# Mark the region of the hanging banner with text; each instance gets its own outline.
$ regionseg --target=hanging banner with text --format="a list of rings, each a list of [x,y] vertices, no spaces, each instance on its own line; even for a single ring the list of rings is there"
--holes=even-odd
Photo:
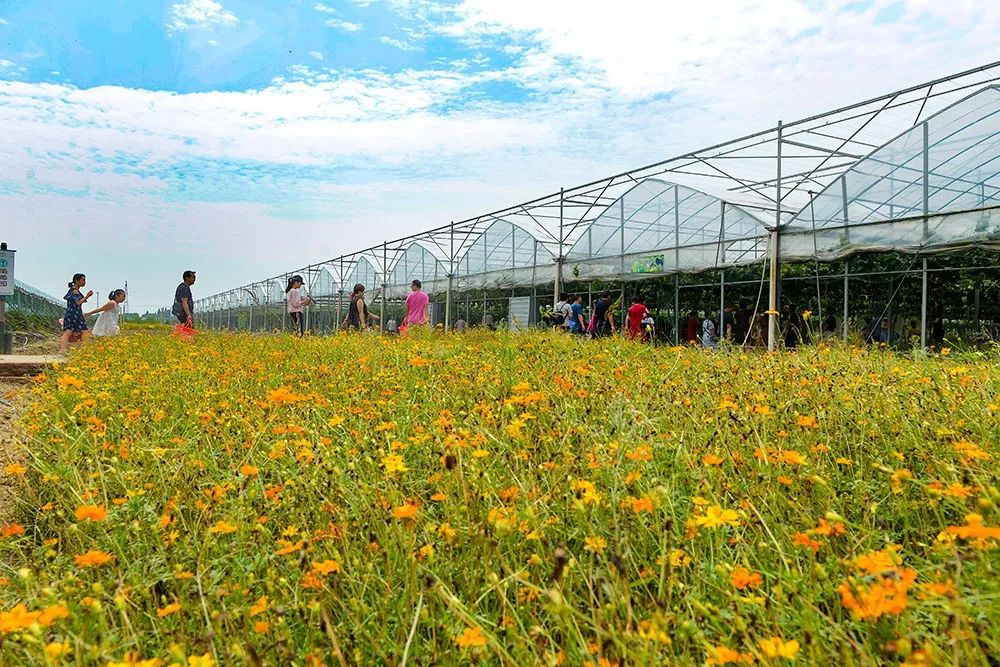
[[[633,261],[631,272],[643,274],[650,273],[660,273],[664,271],[665,262],[664,261],[664,255],[647,256]]]

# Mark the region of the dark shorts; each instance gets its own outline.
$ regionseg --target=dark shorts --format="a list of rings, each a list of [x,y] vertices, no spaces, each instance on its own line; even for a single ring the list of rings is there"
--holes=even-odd
[[[305,327],[304,318],[303,313],[297,312],[290,312],[289,316],[292,323],[298,330],[299,335],[304,335]]]

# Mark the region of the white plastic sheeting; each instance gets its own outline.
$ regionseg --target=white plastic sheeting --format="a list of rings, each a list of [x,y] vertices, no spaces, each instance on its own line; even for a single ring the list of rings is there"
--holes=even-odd
[[[386,288],[387,298],[404,298],[410,291],[410,283],[415,279],[421,281],[423,290],[430,294],[446,292],[448,280],[448,268],[421,243],[412,243],[395,262],[389,273]]]
[[[780,255],[783,261],[794,261],[816,256],[823,260],[834,260],[858,251],[887,251],[914,252],[952,249],[976,244],[989,245],[1000,239],[1000,89],[991,85],[946,108],[861,159],[818,195],[782,229]]]
[[[762,220],[740,206],[703,192],[659,179],[647,179],[637,184],[604,210],[573,244],[567,255],[567,277],[585,280],[608,278],[632,280],[681,272],[695,272],[713,268],[751,263],[762,260],[767,250],[767,230]]]
[[[529,232],[519,226],[499,218],[489,226],[469,247],[457,264],[457,281],[453,287],[459,289],[482,288],[504,288],[542,284],[555,281],[555,259],[542,242]]]

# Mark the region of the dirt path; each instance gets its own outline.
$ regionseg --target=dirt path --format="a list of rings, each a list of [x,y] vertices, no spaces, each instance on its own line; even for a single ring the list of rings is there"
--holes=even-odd
[[[29,384],[22,382],[14,382],[0,378],[0,524],[8,524],[16,499],[16,480],[3,469],[10,463],[23,463],[25,441],[25,435],[18,422],[19,413],[27,404],[26,394]]]

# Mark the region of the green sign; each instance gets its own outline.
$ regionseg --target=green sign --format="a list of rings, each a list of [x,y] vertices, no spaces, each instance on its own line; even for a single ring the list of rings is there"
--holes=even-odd
[[[643,274],[648,273],[659,273],[663,272],[665,264],[664,259],[664,255],[647,256],[636,260],[632,262],[631,272]]]

